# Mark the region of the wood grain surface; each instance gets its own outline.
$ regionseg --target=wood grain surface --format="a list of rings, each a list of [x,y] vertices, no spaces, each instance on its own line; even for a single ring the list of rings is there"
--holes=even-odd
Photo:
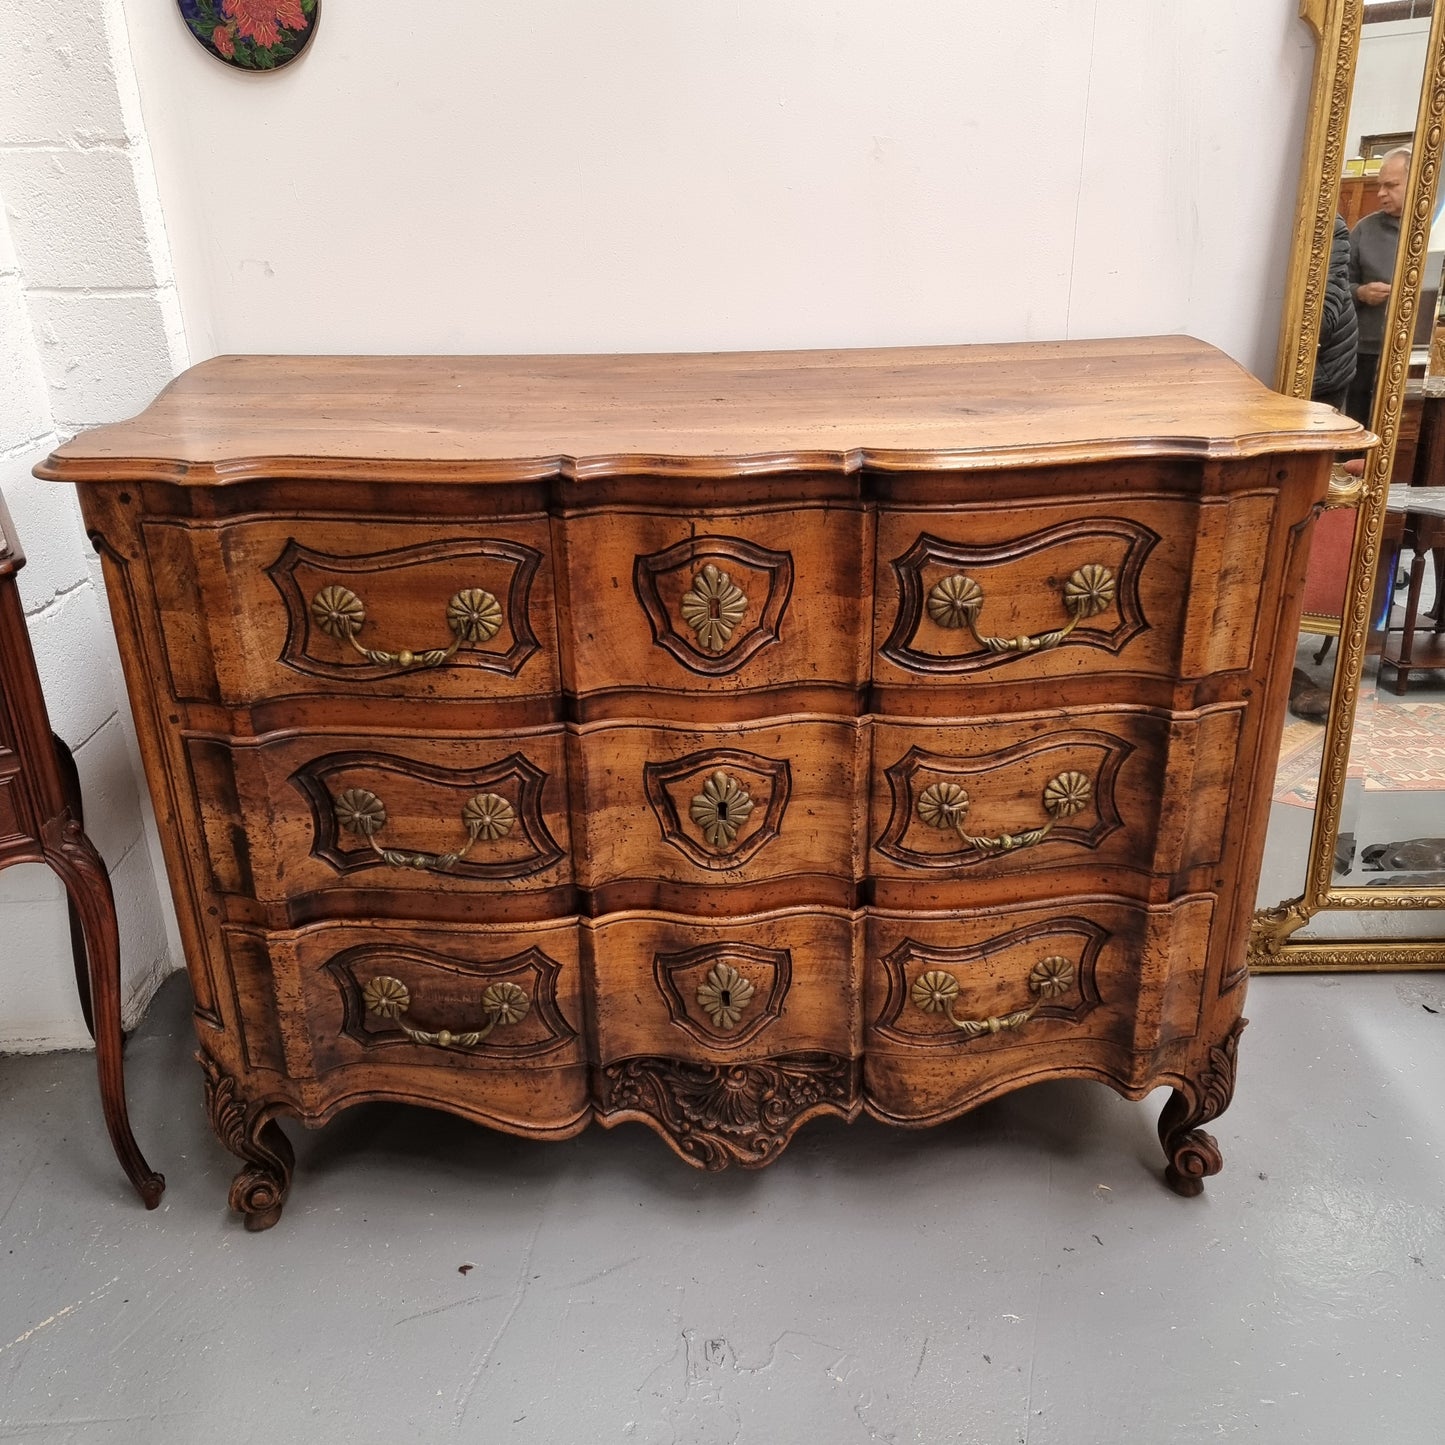
[[[86,433],[57,450],[41,474],[62,479],[183,479],[193,485],[269,476],[415,479],[421,462],[431,478],[513,482],[550,476],[603,477],[615,474],[736,475],[758,470],[964,469],[1155,455],[1234,458],[1290,450],[1335,450],[1364,445],[1368,434],[1333,410],[1280,397],[1212,348],[1185,336],[1042,344],[750,353],[483,357],[222,356],[187,371],[140,417]]]

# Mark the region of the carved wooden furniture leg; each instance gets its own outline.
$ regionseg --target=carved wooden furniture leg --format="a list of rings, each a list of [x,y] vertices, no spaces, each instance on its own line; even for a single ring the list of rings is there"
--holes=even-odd
[[[1433,557],[1438,600],[1441,548],[1445,543],[1445,517],[1428,512],[1410,510],[1405,513],[1404,545],[1410,548],[1413,554],[1408,574],[1409,581],[1403,626],[1389,635],[1382,660],[1396,669],[1394,689],[1397,694],[1406,693],[1410,672],[1437,669],[1445,664],[1445,647],[1441,640],[1443,613],[1437,602],[1434,612],[1424,611],[1422,592],[1425,573]],[[1437,488],[1421,488],[1428,498],[1439,492]]]
[[[67,907],[77,991],[86,1028],[92,1039],[96,1037],[84,931],[79,913],[67,890]],[[71,816],[83,830],[84,825],[83,802],[77,767],[70,749],[58,735],[52,735],[63,794]]]
[[[266,1113],[265,1105],[247,1104],[238,1097],[236,1083],[216,1062],[203,1052],[196,1055],[204,1070],[207,1111],[214,1131],[223,1144],[246,1163],[233,1180],[229,1194],[230,1208],[243,1215],[246,1229],[254,1233],[268,1229],[279,1221],[294,1170],[294,1151],[283,1131]]]
[[[1227,1107],[1234,1092],[1238,1039],[1248,1020],[1240,1018],[1220,1045],[1210,1049],[1206,1067],[1187,1091],[1175,1090],[1165,1105],[1158,1123],[1159,1136],[1167,1158],[1165,1181],[1171,1189],[1182,1196],[1193,1197],[1203,1192],[1203,1179],[1219,1172],[1223,1163],[1216,1140],[1200,1126],[1218,1117]]]
[[[82,829],[79,805],[79,782],[72,758],[51,732],[15,578],[24,561],[5,507],[0,500],[0,867],[16,862],[43,862],[52,868],[66,886],[77,981],[86,1022],[95,1040],[103,1114],[118,1160],[148,1209],[157,1207],[165,1179],[149,1167],[138,1148],[129,1125],[123,1080],[119,943],[113,894],[104,863]]]
[[[102,858],[76,822],[68,818],[47,823],[43,835],[44,858],[64,883],[71,906],[79,916],[89,977],[89,990],[94,1006],[96,1057],[103,1114],[117,1158],[148,1209],[157,1207],[164,1188],[165,1178],[151,1169],[138,1148],[129,1124],[123,1079],[119,952],[119,938],[111,886]]]

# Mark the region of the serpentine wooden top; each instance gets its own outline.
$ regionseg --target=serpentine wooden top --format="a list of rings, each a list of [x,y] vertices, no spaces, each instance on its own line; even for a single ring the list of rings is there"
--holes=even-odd
[[[1169,337],[1055,343],[749,353],[479,357],[221,356],[184,372],[138,418],[86,432],[58,449],[36,472],[57,481],[158,480],[204,485],[271,477],[326,478],[364,473],[371,479],[507,482],[626,475],[737,477],[784,470],[976,470],[1157,455],[1233,458],[1283,451],[1360,449],[1374,438],[1332,409],[1276,395],[1219,351],[1189,337]]]

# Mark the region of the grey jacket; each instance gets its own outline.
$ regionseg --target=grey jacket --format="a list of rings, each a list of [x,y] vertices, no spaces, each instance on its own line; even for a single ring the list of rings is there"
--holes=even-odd
[[[1373,281],[1392,282],[1400,231],[1400,219],[1379,211],[1361,218],[1351,233],[1350,281],[1354,287]],[[1367,305],[1356,302],[1359,352],[1379,355],[1382,349],[1385,320],[1388,304]]]

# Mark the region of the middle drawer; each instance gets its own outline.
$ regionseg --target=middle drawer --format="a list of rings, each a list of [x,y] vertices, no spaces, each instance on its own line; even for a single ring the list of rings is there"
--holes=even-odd
[[[574,829],[579,838],[576,883],[591,893],[594,914],[638,907],[675,907],[698,913],[737,912],[739,888],[748,889],[748,906],[755,909],[805,902],[853,907],[855,881],[861,877],[869,734],[868,721],[836,718],[794,717],[727,728],[683,728],[640,722],[599,724],[576,729]]]
[[[867,862],[874,904],[895,909],[967,907],[1100,889],[1141,897],[1203,881],[1189,876],[1216,863],[1223,853],[1242,719],[1240,707],[1226,704],[1181,714],[1123,705],[1016,714],[980,720],[874,720],[872,735],[871,848]]]
[[[569,912],[570,897],[547,899],[548,891],[569,889],[572,880],[565,729],[557,726],[461,738],[371,734],[274,734],[252,741],[193,734],[184,740],[197,793],[211,874],[218,892],[275,903],[312,899],[296,916],[315,916],[325,898],[336,912],[354,912],[362,905],[344,895],[365,890],[373,902],[382,893],[429,894],[452,898],[451,916],[467,916],[457,903],[469,896],[487,899],[486,916],[537,916],[551,904]]]

